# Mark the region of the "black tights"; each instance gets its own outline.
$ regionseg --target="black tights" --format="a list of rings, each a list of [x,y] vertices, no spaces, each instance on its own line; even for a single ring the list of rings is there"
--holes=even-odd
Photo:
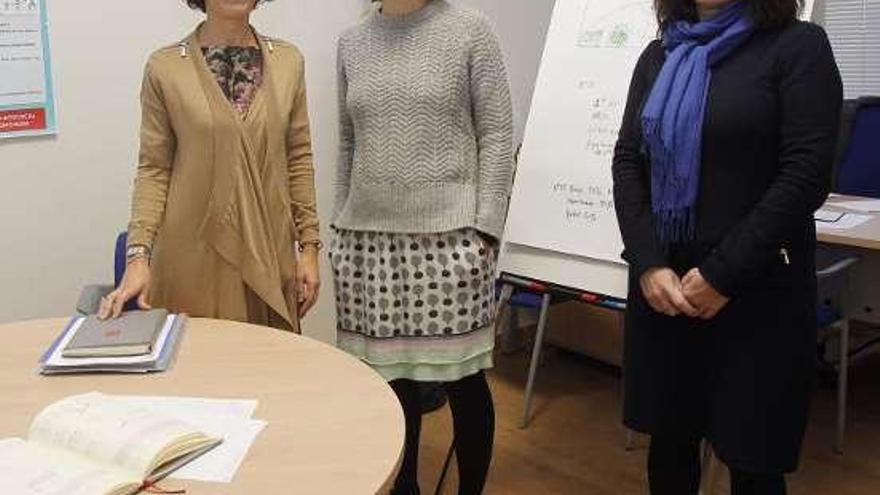
[[[459,495],[478,495],[482,493],[492,456],[495,422],[493,401],[484,373],[480,372],[457,381],[443,384],[448,397],[453,419],[455,438],[455,450],[458,464],[459,482]],[[404,458],[392,494],[397,495],[418,495],[418,459],[421,424],[421,408],[418,382],[410,380],[396,380],[389,383],[397,395],[403,408],[406,422],[406,429]]]
[[[658,437],[653,436],[651,442],[648,459],[648,467],[650,490],[651,495],[696,495],[699,490],[701,471],[701,440]],[[763,474],[751,473],[731,468],[731,495],[786,495],[785,477],[781,474]]]

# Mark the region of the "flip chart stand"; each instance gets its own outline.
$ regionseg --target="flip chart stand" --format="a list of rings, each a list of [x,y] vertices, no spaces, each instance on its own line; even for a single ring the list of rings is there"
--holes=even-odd
[[[522,417],[520,426],[523,430],[528,427],[531,419],[534,386],[544,341],[550,304],[571,301],[578,301],[618,311],[626,311],[626,301],[620,299],[604,296],[506,273],[501,273],[499,280],[502,286],[498,304],[499,311],[509,305],[515,289],[521,289],[541,296],[540,312],[534,345],[531,353],[529,373],[526,387]]]

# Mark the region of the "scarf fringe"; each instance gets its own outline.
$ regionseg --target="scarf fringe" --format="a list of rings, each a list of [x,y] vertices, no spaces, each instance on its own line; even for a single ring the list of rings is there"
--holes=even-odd
[[[662,211],[654,214],[657,216],[656,233],[658,240],[664,245],[680,243],[693,239],[695,235],[696,225],[696,221],[695,208],[690,207],[679,209]]]
[[[695,204],[687,199],[690,195],[691,182],[693,178],[677,176],[673,165],[674,153],[662,145],[654,156],[658,156],[652,178],[654,182],[663,192],[657,195],[657,199],[654,203],[655,222],[658,240],[664,245],[692,240],[695,236]]]

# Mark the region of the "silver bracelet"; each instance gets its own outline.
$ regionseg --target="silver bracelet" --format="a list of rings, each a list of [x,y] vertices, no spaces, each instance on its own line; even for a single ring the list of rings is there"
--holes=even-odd
[[[127,248],[126,255],[126,261],[129,263],[136,260],[141,259],[145,259],[149,261],[151,257],[151,250],[147,246],[139,245],[132,245]]]

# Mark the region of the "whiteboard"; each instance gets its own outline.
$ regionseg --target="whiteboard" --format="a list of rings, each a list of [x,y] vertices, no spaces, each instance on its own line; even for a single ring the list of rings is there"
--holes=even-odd
[[[611,162],[632,73],[639,56],[647,44],[657,36],[657,26],[651,0],[557,0],[548,34],[524,139],[512,195],[501,265],[501,271],[621,298],[626,296],[626,267],[620,257],[623,247],[614,210]]]
[[[573,255],[549,251],[522,245],[506,243],[502,250],[499,267],[501,272],[539,281],[547,282],[564,287],[571,288],[620,299],[627,300],[628,278],[628,266],[618,263],[584,258]]]

